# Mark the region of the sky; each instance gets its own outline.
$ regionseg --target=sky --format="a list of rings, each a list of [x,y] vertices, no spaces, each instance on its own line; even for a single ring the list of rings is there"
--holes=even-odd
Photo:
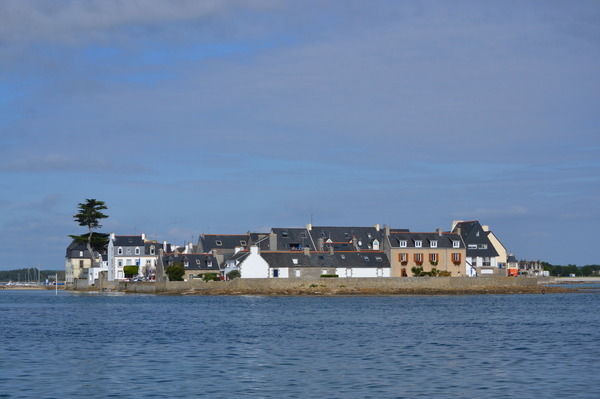
[[[419,231],[449,230],[453,220],[478,220],[489,227],[516,258],[579,265],[599,263],[595,241],[600,222],[600,1],[370,1],[79,0],[0,0],[0,270],[22,267],[62,269],[70,235],[87,232],[73,220],[78,204],[89,198],[105,201],[108,208],[101,232],[129,235],[144,233],[150,238],[182,245],[205,233],[238,234],[269,231],[270,227],[335,226],[370,226],[377,224]]]

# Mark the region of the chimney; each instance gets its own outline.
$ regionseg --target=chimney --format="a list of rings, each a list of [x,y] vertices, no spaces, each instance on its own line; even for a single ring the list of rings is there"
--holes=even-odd
[[[321,237],[319,237],[317,241],[317,250],[320,251],[324,251],[324,239]]]
[[[110,234],[110,239],[113,240],[115,239],[115,234],[116,233],[112,232]]]
[[[250,247],[250,254],[257,254],[259,253],[259,249],[258,246],[254,245]]]
[[[390,227],[388,225],[384,225],[384,234],[385,236],[389,236],[390,234]]]
[[[269,235],[269,250],[272,251],[277,251],[277,236],[275,233],[271,232]]]
[[[442,236],[442,230],[441,228],[437,228],[436,231],[436,233],[439,235],[437,236]]]
[[[354,235],[352,238],[352,244],[354,248],[356,251],[360,251],[360,247],[358,245],[357,239]]]
[[[482,225],[482,228],[484,232],[488,232],[489,230],[489,226],[487,225]]]
[[[307,256],[310,256],[310,248],[306,247],[304,247],[303,250],[303,254]]]
[[[462,228],[458,227],[453,230],[455,230],[454,233],[458,234],[460,237],[461,233],[461,229]]]
[[[380,224],[375,224],[374,226],[376,230],[376,231],[380,231]]]
[[[142,232],[141,235],[142,241],[146,242],[144,241],[146,241],[146,236],[144,232]]]
[[[166,254],[167,250],[167,243],[165,239],[163,242],[163,252],[165,252]]]
[[[312,224],[310,223],[308,224],[306,224],[306,229],[309,231],[313,230],[312,229]]]
[[[450,230],[453,231],[454,231],[455,228],[457,224],[462,222],[462,220],[453,220],[452,222],[452,226]]]

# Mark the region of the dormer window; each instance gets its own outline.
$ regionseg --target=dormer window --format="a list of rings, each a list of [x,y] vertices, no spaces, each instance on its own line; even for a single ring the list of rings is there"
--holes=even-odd
[[[376,256],[375,259],[377,262],[382,262],[382,257],[378,256]]]
[[[341,259],[346,259],[346,256],[343,254],[340,255]]]
[[[433,248],[437,248],[437,240],[434,240],[430,242],[430,247]]]
[[[208,267],[212,267],[212,262],[213,261],[209,260],[206,262],[207,266]]]
[[[150,253],[151,255],[155,255],[155,248],[156,247],[152,246],[150,248]]]
[[[421,248],[422,246],[422,240],[415,240],[415,247],[417,248]]]
[[[287,238],[289,237],[289,233],[286,231],[282,232],[281,233],[282,237]]]
[[[222,241],[220,240],[216,240],[216,245],[218,246],[222,246]]]
[[[121,247],[119,247],[117,251],[118,256],[119,255],[122,255],[123,253],[123,248]]]
[[[196,259],[196,264],[198,265],[202,264],[201,263],[199,259]]]
[[[407,240],[401,240],[400,239],[399,244],[401,248],[406,248],[407,246]]]
[[[453,248],[460,248],[460,241],[454,240],[453,243]]]
[[[297,258],[293,258],[292,261],[294,265],[297,265],[298,263],[298,259]]]
[[[79,251],[79,256],[82,257],[83,257],[83,255],[84,251]]]
[[[364,256],[364,258],[365,262],[369,262],[370,260],[368,256]]]
[[[141,248],[137,247],[135,249],[135,255],[140,255],[140,249]]]
[[[246,246],[247,242],[244,240],[240,240],[240,245],[242,246]]]
[[[187,261],[184,261],[184,267],[188,268],[189,266],[189,261],[185,260]]]

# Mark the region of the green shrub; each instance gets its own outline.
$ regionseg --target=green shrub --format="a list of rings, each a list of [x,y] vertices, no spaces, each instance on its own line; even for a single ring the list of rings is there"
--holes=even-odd
[[[124,266],[123,269],[126,278],[127,277],[137,276],[139,271],[139,266],[133,265],[126,265],[128,266]]]
[[[179,262],[174,262],[165,269],[165,273],[166,273],[169,279],[169,281],[183,281],[183,277],[185,273],[185,270],[183,264]]]
[[[323,274],[319,276],[322,278],[336,278],[340,277],[336,274]]]
[[[234,270],[227,273],[228,280],[232,280],[236,278],[240,278],[241,276],[241,274],[239,270]]]
[[[202,278],[205,282],[212,281],[220,281],[220,276],[214,273],[206,273]]]

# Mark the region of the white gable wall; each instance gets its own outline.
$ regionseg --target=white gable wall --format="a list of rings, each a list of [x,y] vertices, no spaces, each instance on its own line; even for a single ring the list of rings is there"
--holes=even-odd
[[[262,258],[258,252],[258,247],[254,246],[250,247],[250,252],[245,258],[239,265],[240,275],[241,278],[267,278],[271,277],[268,263]]]

